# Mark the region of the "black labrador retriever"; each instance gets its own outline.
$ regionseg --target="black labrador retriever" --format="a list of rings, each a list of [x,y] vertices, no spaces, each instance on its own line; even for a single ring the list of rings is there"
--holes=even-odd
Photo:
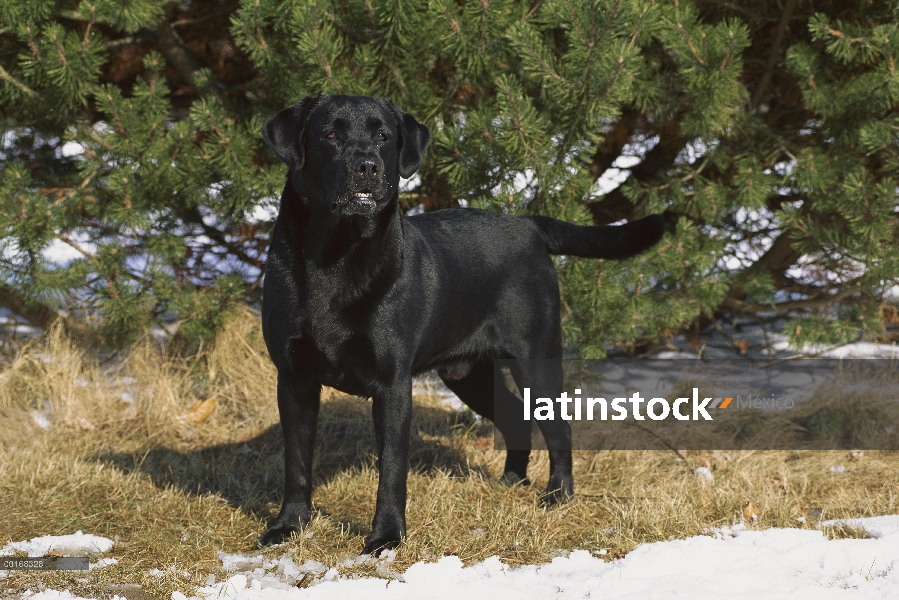
[[[561,358],[560,302],[556,271],[549,254],[564,254],[600,258],[627,258],[657,243],[663,232],[662,217],[652,216],[621,226],[576,226],[546,217],[516,217],[473,209],[450,209],[408,217],[399,212],[398,183],[418,171],[430,137],[428,129],[387,99],[324,95],[305,99],[273,116],[264,126],[264,138],[289,169],[268,255],[262,312],[264,339],[278,373],[277,400],[285,446],[285,484],[282,508],[258,541],[262,545],[277,543],[307,524],[311,516],[312,463],[321,385],[327,385],[350,394],[372,398],[378,457],[379,483],[372,531],[362,553],[397,545],[404,536],[413,375],[435,369],[451,390],[477,413],[496,422],[505,439],[518,441],[517,449],[507,451],[504,480],[525,483],[530,444],[530,424],[521,418],[498,418],[497,411],[520,416],[522,404],[507,390],[496,387],[494,358],[548,359]],[[550,474],[546,500],[553,503],[573,495],[570,427],[562,420],[539,422],[550,453]],[[556,397],[562,383],[557,373],[513,373],[519,387],[531,386],[535,394]]]

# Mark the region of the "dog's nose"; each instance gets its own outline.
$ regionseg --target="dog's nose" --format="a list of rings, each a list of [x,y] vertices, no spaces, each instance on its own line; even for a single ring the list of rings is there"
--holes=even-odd
[[[354,173],[359,176],[365,178],[377,177],[379,173],[378,165],[372,158],[360,157],[355,160],[353,164]]]

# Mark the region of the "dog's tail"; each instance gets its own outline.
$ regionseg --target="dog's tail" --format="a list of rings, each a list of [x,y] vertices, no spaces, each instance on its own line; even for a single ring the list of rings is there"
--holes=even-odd
[[[571,255],[589,258],[622,259],[638,254],[657,243],[664,232],[664,218],[660,215],[651,215],[636,221],[622,225],[588,226],[579,226],[543,216],[534,216],[529,218],[536,224],[544,239],[549,253],[559,255]]]

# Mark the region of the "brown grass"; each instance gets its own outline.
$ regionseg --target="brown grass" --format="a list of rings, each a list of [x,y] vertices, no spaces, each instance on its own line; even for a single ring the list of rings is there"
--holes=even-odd
[[[15,596],[26,589],[65,588],[83,596],[148,594],[167,599],[173,590],[189,592],[219,568],[216,551],[250,552],[267,519],[277,511],[283,475],[275,396],[275,373],[265,353],[256,316],[248,312],[235,319],[214,344],[187,358],[169,355],[158,343],[148,339],[118,358],[102,364],[56,329],[22,350],[0,372],[0,507],[0,543],[81,530],[117,540],[109,555],[120,560],[117,565],[88,573],[14,572],[3,580],[1,595]],[[896,513],[899,508],[899,456],[889,452],[867,452],[855,461],[845,452],[693,452],[633,451],[577,452],[575,458],[576,501],[548,510],[538,503],[549,467],[545,453],[535,453],[531,468],[532,488],[498,486],[504,453],[493,450],[492,430],[467,413],[451,411],[434,394],[416,396],[408,513],[409,533],[391,569],[400,571],[414,562],[452,553],[471,563],[496,554],[509,564],[541,562],[569,549],[608,550],[608,557],[622,556],[641,543],[691,536],[741,519],[743,506],[751,500],[759,517],[750,527],[813,527],[823,519]],[[308,531],[289,544],[266,552],[289,553],[298,563],[310,558],[334,567],[360,551],[370,526],[377,481],[369,401],[328,390],[324,395],[317,448],[315,502],[318,512]],[[198,400],[215,399],[215,412],[199,424],[186,413]],[[49,431],[38,428],[31,411],[44,411],[52,422]],[[827,529],[831,537],[859,537],[861,533],[846,527]],[[376,576],[372,565],[341,567],[342,571]],[[698,465],[710,468],[715,480],[709,483],[693,474]],[[845,474],[830,473],[830,465],[844,464]]]

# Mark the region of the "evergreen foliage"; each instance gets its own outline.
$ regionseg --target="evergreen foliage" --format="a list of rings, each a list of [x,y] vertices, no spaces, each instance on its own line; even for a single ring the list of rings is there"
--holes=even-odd
[[[795,344],[844,342],[865,335],[886,337],[885,321],[899,319],[884,297],[899,279],[899,86],[894,63],[899,47],[899,3],[749,2],[618,0],[362,0],[186,0],[176,3],[159,0],[0,0],[0,161],[0,303],[42,325],[63,309],[68,318],[100,317],[111,339],[124,344],[154,324],[176,318],[189,336],[202,338],[214,333],[235,303],[258,298],[267,241],[285,172],[260,139],[266,117],[305,96],[320,93],[388,96],[428,126],[435,135],[421,170],[400,195],[404,210],[468,206],[521,214],[544,214],[583,224],[604,224],[665,211],[671,231],[654,251],[622,263],[560,257],[566,338],[583,357],[603,356],[609,342],[642,352],[678,331],[699,330],[718,319],[743,315],[790,317],[786,332]],[[48,250],[71,248],[78,257],[54,263]]]

